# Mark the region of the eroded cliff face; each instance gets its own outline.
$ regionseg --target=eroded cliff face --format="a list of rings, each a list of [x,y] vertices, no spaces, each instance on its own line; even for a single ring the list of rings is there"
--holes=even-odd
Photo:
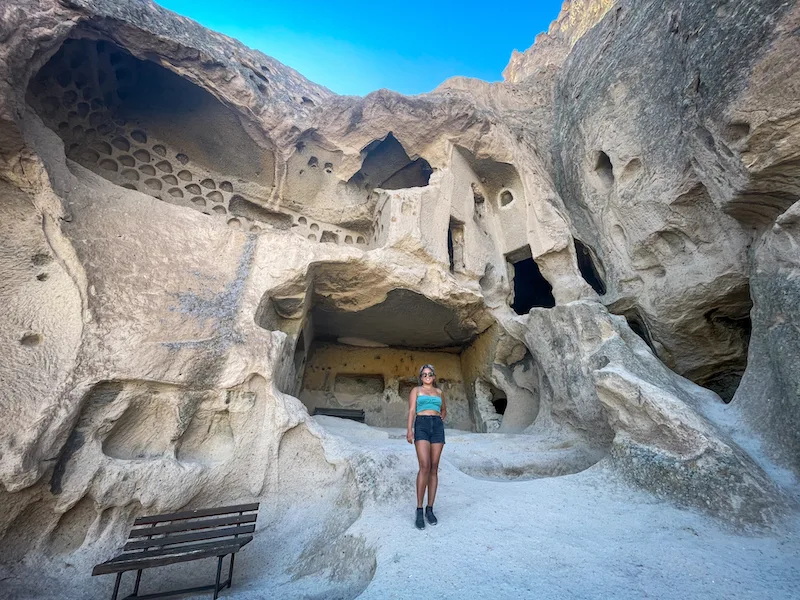
[[[579,0],[564,2],[559,16],[550,26],[547,32],[543,32],[536,37],[535,44],[523,52],[513,50],[509,63],[503,73],[505,81],[512,83],[519,83],[533,76],[545,66],[552,64],[560,66],[569,51],[582,36],[596,25],[616,3],[618,0]]]
[[[0,331],[3,422],[0,432],[0,535],[26,541],[12,558],[74,555],[89,563],[117,544],[134,514],[267,497],[276,516],[309,489],[326,488],[319,519],[339,506],[332,535],[370,564],[370,550],[344,533],[369,493],[364,463],[343,458],[307,412],[317,407],[363,408],[369,425],[405,427],[406,398],[421,363],[434,362],[452,404],[449,427],[528,434],[591,449],[550,473],[575,472],[599,461],[673,503],[703,509],[739,526],[771,526],[788,504],[771,478],[705,414],[729,399],[741,426],[761,430],[777,458],[799,472],[797,426],[798,290],[796,229],[800,104],[796,5],[782,2],[573,2],[532,50],[513,58],[502,84],[455,78],[426,96],[406,97],[383,90],[362,98],[336,96],[275,61],[145,1],[6,2],[0,32],[0,210],[3,320]],[[368,569],[338,583],[342,595],[357,594],[371,577]],[[312,554],[309,573],[328,568]]]

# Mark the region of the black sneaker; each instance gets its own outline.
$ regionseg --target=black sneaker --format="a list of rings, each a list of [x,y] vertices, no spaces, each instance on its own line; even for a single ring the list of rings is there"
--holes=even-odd
[[[428,522],[431,526],[437,525],[438,521],[436,517],[433,512],[432,506],[427,506],[425,510],[425,515]]]
[[[416,527],[421,530],[425,528],[425,523],[423,515],[423,509],[421,508],[417,508],[416,513]]]

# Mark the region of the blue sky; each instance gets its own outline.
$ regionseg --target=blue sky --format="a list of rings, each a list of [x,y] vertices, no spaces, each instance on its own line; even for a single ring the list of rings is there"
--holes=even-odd
[[[195,20],[207,27],[238,39],[292,67],[308,78],[340,94],[365,95],[382,87],[406,94],[429,92],[448,77],[459,75],[475,77],[489,81],[499,81],[513,49],[523,50],[529,47],[538,33],[545,30],[558,14],[563,0],[479,2],[444,0],[394,2],[353,0],[348,2],[306,0],[277,2],[253,0],[155,0],[162,6]]]

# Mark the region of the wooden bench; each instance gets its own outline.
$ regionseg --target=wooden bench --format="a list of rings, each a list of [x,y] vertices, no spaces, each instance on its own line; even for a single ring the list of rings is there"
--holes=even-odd
[[[320,415],[325,416],[329,416],[348,419],[363,423],[365,422],[365,411],[361,409],[329,408],[321,407],[317,407],[314,411],[314,416]]]
[[[160,598],[189,593],[213,590],[215,600],[221,590],[231,586],[235,555],[243,546],[252,541],[259,504],[253,503],[218,508],[204,509],[136,518],[127,542],[119,555],[94,567],[92,576],[114,573],[117,575],[111,600],[116,600],[123,573],[127,571],[137,571],[133,593],[123,599],[136,598],[141,599]],[[209,557],[218,557],[216,583],[207,585],[139,596],[138,592],[143,569],[202,559]],[[223,558],[230,554],[228,580],[220,582]]]

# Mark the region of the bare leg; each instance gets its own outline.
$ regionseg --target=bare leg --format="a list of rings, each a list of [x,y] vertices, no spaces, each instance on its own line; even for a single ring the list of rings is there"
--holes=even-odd
[[[440,458],[444,444],[440,443],[430,444],[430,464],[427,487],[428,489],[428,506],[433,506],[435,500],[438,484],[438,471]]]
[[[415,442],[415,446],[417,454],[419,466],[419,471],[416,480],[417,504],[417,508],[422,508],[425,494],[425,490],[428,485],[431,461],[430,459],[431,451],[431,443],[425,440]]]

